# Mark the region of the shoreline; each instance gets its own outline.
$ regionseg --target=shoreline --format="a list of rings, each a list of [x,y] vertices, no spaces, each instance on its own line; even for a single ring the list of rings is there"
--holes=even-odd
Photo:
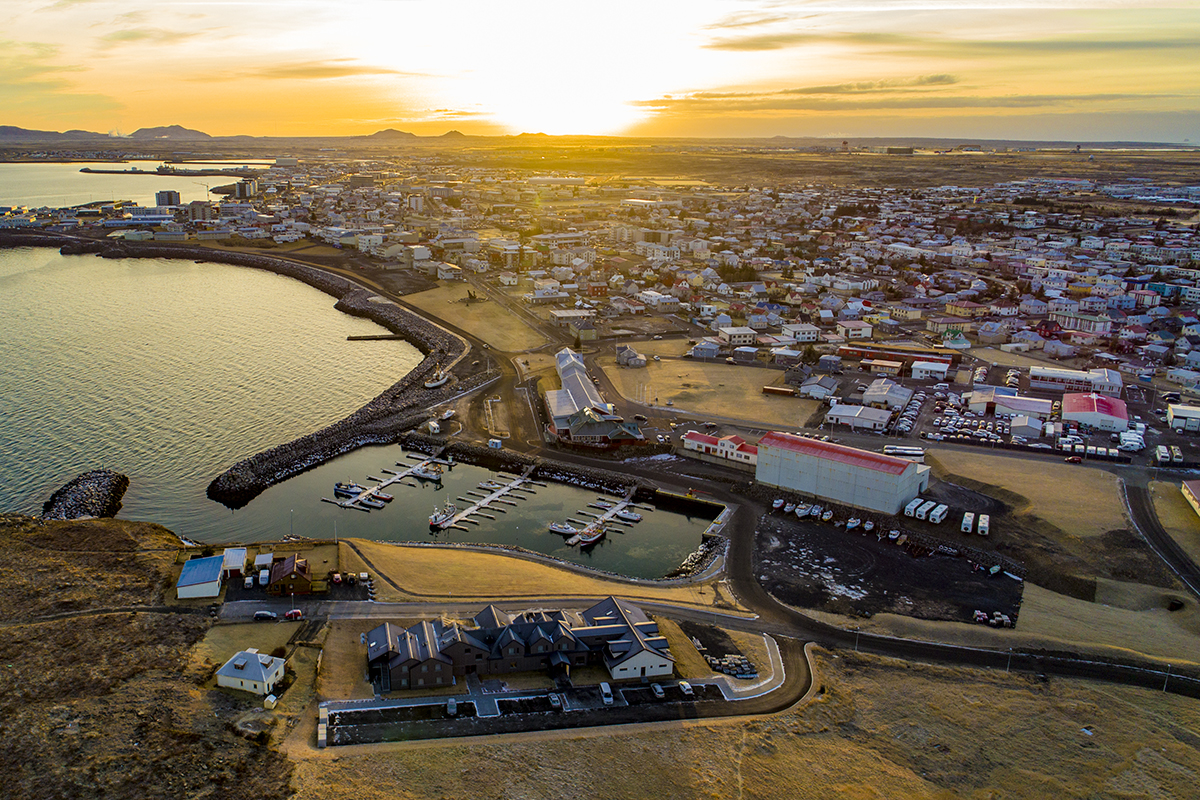
[[[98,255],[105,258],[167,258],[200,260],[258,269],[296,279],[337,299],[334,309],[350,315],[366,318],[403,338],[423,354],[422,361],[390,387],[341,420],[313,432],[255,454],[230,466],[211,481],[206,490],[207,497],[232,509],[241,508],[269,487],[363,446],[394,443],[402,434],[425,422],[431,408],[465,392],[476,391],[496,376],[485,371],[465,378],[453,375],[449,382],[435,389],[424,389],[424,379],[440,365],[449,371],[471,351],[470,342],[427,319],[392,302],[375,302],[374,298],[387,299],[349,280],[314,266],[267,255],[214,250],[197,246],[93,240],[41,231],[0,230],[0,248],[54,247],[63,255]]]

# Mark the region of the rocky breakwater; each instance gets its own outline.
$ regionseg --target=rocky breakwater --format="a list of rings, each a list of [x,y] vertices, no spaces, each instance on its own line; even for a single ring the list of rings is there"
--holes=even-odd
[[[44,505],[42,517],[49,520],[66,520],[115,516],[121,507],[121,500],[129,485],[128,477],[113,470],[99,469],[81,474],[56,491]]]

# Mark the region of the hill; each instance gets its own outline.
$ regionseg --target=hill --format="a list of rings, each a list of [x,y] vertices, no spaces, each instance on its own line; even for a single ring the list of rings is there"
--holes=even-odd
[[[138,129],[128,137],[134,140],[158,140],[165,139],[185,141],[207,140],[212,138],[209,134],[177,125]]]

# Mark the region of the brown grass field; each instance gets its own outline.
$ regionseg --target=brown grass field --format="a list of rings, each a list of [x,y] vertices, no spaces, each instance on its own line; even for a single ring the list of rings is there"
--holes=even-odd
[[[606,356],[597,360],[622,397],[637,401],[644,397],[662,407],[671,399],[675,412],[708,418],[712,417],[744,421],[754,426],[793,429],[803,426],[819,405],[816,401],[762,394],[763,385],[782,385],[782,373],[778,371],[675,359],[649,363],[645,369],[629,369],[617,367],[613,358]]]
[[[388,744],[321,751],[288,747],[298,762],[292,783],[299,799],[476,797],[481,798],[554,798],[595,796],[601,786],[605,798],[938,798],[1183,798],[1193,796],[1200,763],[1200,703],[1151,691],[1028,676],[904,663],[848,653],[840,657],[817,651],[818,694],[804,706],[767,717],[524,734],[484,739]]]
[[[271,654],[274,649],[285,645],[302,623],[277,621],[273,623],[222,624],[213,626],[201,641],[196,644],[191,653],[193,664],[208,665],[214,670],[218,668],[237,652],[253,647],[262,653]]]
[[[1163,527],[1187,554],[1194,561],[1200,561],[1200,519],[1181,493],[1179,484],[1154,480],[1150,485],[1150,489],[1155,511]]]
[[[386,580],[376,580],[377,598],[382,601],[406,601],[428,599],[478,600],[485,603],[500,598],[526,599],[571,596],[600,597],[613,594],[630,599],[661,600],[702,607],[714,606],[714,590],[710,583],[677,587],[662,587],[636,584],[584,575],[553,566],[494,553],[394,545],[358,539],[353,542],[382,573],[400,587],[399,592]],[[375,572],[342,540],[341,562],[349,572]]]
[[[507,352],[519,352],[546,344],[546,339],[521,319],[496,302],[488,301],[467,304],[463,301],[467,296],[468,286],[462,283],[452,282],[437,288],[405,296],[406,301],[436,318],[448,320],[465,331],[486,341],[494,348]]]

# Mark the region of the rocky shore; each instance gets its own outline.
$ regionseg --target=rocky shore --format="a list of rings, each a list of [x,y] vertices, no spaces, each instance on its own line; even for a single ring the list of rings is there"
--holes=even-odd
[[[99,469],[81,474],[56,491],[43,506],[42,518],[49,520],[70,520],[84,518],[114,517],[121,507],[121,500],[129,485],[129,477],[109,469]]]

